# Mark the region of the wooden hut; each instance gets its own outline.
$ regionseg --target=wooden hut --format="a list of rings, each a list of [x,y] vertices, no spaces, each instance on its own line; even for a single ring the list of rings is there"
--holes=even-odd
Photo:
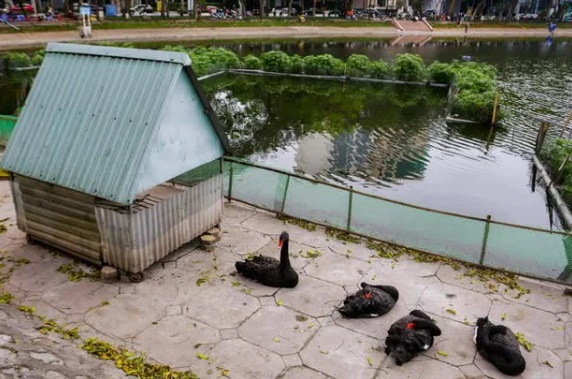
[[[23,112],[18,120],[3,157],[1,167],[10,173],[11,187],[16,209],[18,227],[26,233],[29,239],[41,241],[97,265],[107,264],[129,272],[133,281],[143,280],[143,270],[185,243],[201,235],[221,221],[223,204],[222,155],[229,150],[229,144],[190,66],[191,60],[186,53],[53,43],[48,45],[45,59],[34,82]]]

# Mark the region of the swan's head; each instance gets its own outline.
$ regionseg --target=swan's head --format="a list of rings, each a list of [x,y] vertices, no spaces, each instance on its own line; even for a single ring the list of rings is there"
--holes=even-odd
[[[485,318],[478,318],[476,324],[477,327],[483,327],[489,323],[488,317],[483,317]]]
[[[361,283],[361,287],[363,290],[364,296],[366,299],[370,299],[372,294],[372,289],[370,285],[364,282]]]
[[[289,234],[286,232],[282,232],[279,238],[279,242],[278,246],[281,247],[282,247],[283,243],[289,240]]]

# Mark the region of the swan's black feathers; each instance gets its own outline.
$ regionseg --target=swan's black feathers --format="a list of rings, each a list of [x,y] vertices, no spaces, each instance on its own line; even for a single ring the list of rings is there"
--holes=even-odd
[[[526,369],[526,362],[521,353],[518,341],[510,329],[502,325],[494,325],[486,317],[477,319],[476,340],[477,350],[481,356],[494,365],[498,370],[504,374],[514,376],[520,375]]]
[[[280,235],[281,253],[280,260],[262,255],[256,256],[252,260],[238,261],[235,264],[236,270],[245,277],[255,280],[264,285],[274,287],[281,287],[294,288],[298,283],[298,275],[290,265],[288,249],[289,235],[285,232]]]
[[[399,297],[398,291],[394,286],[373,285],[363,282],[361,285],[362,289],[353,294],[347,296],[342,307],[337,309],[345,318],[368,318],[381,316],[389,312],[394,306]]]
[[[274,265],[278,265],[280,262],[279,260],[273,257],[270,257],[262,255],[258,255],[253,258],[252,261],[259,264],[263,264],[266,263]]]
[[[433,344],[435,336],[441,335],[441,329],[432,321],[430,317],[420,310],[414,310],[408,315],[398,320],[392,324],[388,331],[388,335],[385,341],[385,353],[393,357],[397,365],[401,365],[409,361],[418,354],[429,349]]]

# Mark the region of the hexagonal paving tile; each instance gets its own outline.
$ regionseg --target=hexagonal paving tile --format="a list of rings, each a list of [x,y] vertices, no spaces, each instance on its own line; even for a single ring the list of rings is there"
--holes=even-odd
[[[279,379],[326,379],[331,378],[319,372],[313,370],[307,367],[302,366],[294,367],[288,369],[276,378]]]
[[[572,322],[569,322],[565,324],[565,345],[571,348],[572,348]]]
[[[223,249],[215,248],[214,254],[216,259],[213,262],[215,266],[215,271],[222,276],[226,276],[231,274],[236,273],[235,263],[243,259],[241,255],[236,253],[232,253],[228,251]]]
[[[66,275],[58,272],[57,269],[60,265],[59,264],[46,261],[36,263],[32,263],[22,266],[15,270],[9,280],[9,283],[25,291],[32,292],[37,292],[46,291],[54,288],[68,280]]]
[[[8,255],[10,255],[14,260],[27,259],[34,263],[46,261],[53,261],[53,256],[50,254],[48,249],[43,247],[39,245],[26,243],[20,244],[13,243],[11,239],[10,244],[1,248],[7,251]]]
[[[254,252],[266,245],[271,239],[267,236],[259,232],[238,227],[233,226],[224,230],[220,241],[216,243],[216,246],[235,253],[242,254],[246,254],[250,252]]]
[[[420,378],[425,379],[454,379],[465,378],[464,373],[458,368],[441,361],[430,359],[422,360],[417,357],[401,366],[397,366],[390,358],[382,365],[383,370],[387,372],[389,378],[410,379],[416,379]]]
[[[572,361],[572,345],[568,344],[565,345],[570,347],[568,348],[556,349],[552,349],[551,351],[560,358],[563,362]]]
[[[316,231],[311,232],[292,224],[287,223],[270,214],[260,212],[242,223],[242,226],[250,230],[251,230],[270,235],[279,235],[284,231],[289,232],[290,240],[296,242],[317,248],[320,247],[328,247],[330,239],[326,236],[322,227],[317,227]]]
[[[198,249],[179,259],[175,271],[182,274],[182,282],[186,284],[195,280],[200,276],[214,277],[221,278],[229,276],[236,272],[235,267],[235,262],[243,258],[238,254],[216,247],[214,251],[208,252]]]
[[[145,330],[136,336],[133,341],[136,346],[137,350],[144,351],[151,357],[162,363],[176,368],[181,367],[188,366],[190,361],[196,357],[197,353],[196,345],[203,345],[214,344],[221,340],[220,334],[218,330],[198,321],[192,320],[182,315],[162,318],[156,325],[151,325]]]
[[[489,293],[493,292],[489,286],[489,282],[483,282],[474,278],[463,276],[463,274],[469,271],[466,267],[456,271],[451,265],[442,264],[439,268],[436,274],[440,281],[451,285],[464,288],[473,291],[483,293]],[[505,287],[504,285],[491,282],[497,287],[499,291],[504,291]]]
[[[240,291],[252,296],[257,297],[270,297],[276,293],[280,289],[276,287],[271,287],[263,285],[253,280],[236,273],[230,280],[225,282],[226,284],[230,283],[230,285],[236,287]],[[274,300],[271,301],[274,303]]]
[[[305,344],[317,331],[319,327],[319,323],[314,318],[309,318],[285,307],[268,305],[262,308],[250,317],[238,330],[241,338],[261,347],[265,348],[281,355],[297,353]]]
[[[565,363],[564,374],[564,378],[572,378],[572,361]]]
[[[33,307],[35,310],[35,315],[52,319],[56,321],[60,324],[68,323],[68,315],[46,303],[40,300],[40,298],[34,297],[28,297],[20,302],[20,304],[29,307]]]
[[[155,307],[144,294],[121,294],[110,300],[108,305],[99,308],[86,318],[87,324],[104,333],[125,339],[133,337],[150,326],[155,321],[160,319],[166,315],[166,310],[162,307]]]
[[[438,270],[439,270],[440,264],[436,263],[418,262],[410,258],[406,255],[403,255],[396,261],[384,258],[378,258],[377,262],[381,263],[382,269],[381,275],[390,275],[403,274],[403,275],[419,277],[428,277],[436,275]]]
[[[185,314],[189,317],[203,322],[217,328],[232,328],[238,326],[257,310],[261,307],[258,299],[241,292],[234,288],[228,286],[218,285],[204,285],[193,290],[194,295],[190,301],[185,304]]]
[[[343,241],[339,240],[334,237],[331,237],[328,243],[328,246],[333,253],[346,257],[350,257],[366,261],[379,259],[376,252],[366,247],[365,242],[357,243]]]
[[[458,368],[465,374],[465,378],[468,379],[486,379],[486,377],[480,369],[474,364],[470,364],[466,365],[460,366]]]
[[[508,300],[543,310],[548,310],[553,313],[560,313],[567,312],[567,303],[568,297],[563,296],[563,287],[552,283],[543,283],[536,280],[525,278],[520,278],[519,283],[521,286],[530,290],[530,294],[525,294],[518,298],[509,294],[503,294],[503,297]]]
[[[352,332],[338,326],[322,327],[314,337],[302,351],[300,355],[305,365],[330,376],[334,378],[343,379],[360,379],[373,378],[376,373],[376,368],[385,357],[380,348],[380,342],[369,337]]]
[[[110,299],[119,293],[119,288],[113,285],[106,285],[100,282],[93,282],[85,279],[78,283],[72,282],[65,282],[42,295],[42,300],[65,313],[70,314],[84,313]]]
[[[456,320],[462,322],[464,321],[475,322],[478,317],[483,317],[488,314],[492,302],[485,295],[450,285],[440,283],[435,285],[427,287],[419,301],[420,307],[427,312]]]
[[[156,308],[165,308],[168,306],[173,304],[178,294],[180,283],[180,281],[174,279],[171,274],[172,274],[171,270],[156,268],[161,272],[156,274],[151,278],[146,279],[142,282],[135,285],[134,290],[135,293],[145,297],[148,304]]]
[[[526,370],[520,375],[516,378],[529,379],[564,379],[563,374],[563,363],[555,354],[548,350],[537,346],[533,346],[532,351],[528,352],[524,348],[520,348],[526,361]],[[475,359],[475,365],[488,377],[495,379],[511,378],[503,374],[481,356],[478,353]]]
[[[216,260],[216,256],[214,252],[208,252],[201,249],[197,249],[182,257],[177,260],[177,266],[176,271],[182,271],[185,276],[184,278],[185,280],[190,277],[196,277],[202,273],[213,269]]]
[[[433,316],[442,332],[441,336],[435,337],[434,346],[424,354],[428,356],[436,358],[437,360],[446,362],[456,366],[466,365],[472,363],[476,352],[476,346],[473,341],[474,331],[474,327],[466,325],[450,319],[437,316]],[[448,356],[438,355],[438,351],[446,353]]]
[[[360,279],[371,267],[364,261],[353,258],[345,258],[335,254],[329,253],[319,257],[315,261],[304,268],[304,271],[310,276],[329,282],[340,285],[357,285]]]
[[[319,317],[332,314],[335,308],[345,297],[346,293],[341,286],[334,285],[311,277],[302,276],[299,283],[295,289],[281,289],[276,293],[275,298],[283,301],[284,306],[314,317]]]
[[[241,204],[236,204],[225,202],[223,210],[223,214],[222,229],[227,225],[235,225],[239,224],[252,216],[257,213],[257,209],[252,207]]]
[[[335,324],[350,330],[363,334],[380,341],[380,344],[384,346],[384,342],[387,335],[387,332],[392,324],[394,322],[399,318],[408,313],[409,312],[404,313],[400,312],[394,308],[394,309],[387,314],[386,315],[374,318],[355,318],[349,319],[343,318],[339,312],[335,312],[334,317]]]
[[[557,316],[547,312],[534,308],[519,304],[495,301],[490,312],[489,319],[494,323],[501,323],[507,326],[515,333],[519,332],[524,333],[525,338],[533,344],[551,349],[564,347],[564,323],[558,320]],[[505,321],[501,321],[504,315]]]
[[[283,362],[280,356],[274,353],[241,340],[223,340],[217,344],[215,348],[209,353],[214,360],[214,366],[223,366],[229,370],[232,378],[275,378],[285,367]]]

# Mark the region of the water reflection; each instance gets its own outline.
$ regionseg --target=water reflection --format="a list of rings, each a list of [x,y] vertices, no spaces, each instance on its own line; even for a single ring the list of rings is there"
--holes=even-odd
[[[26,98],[30,90],[33,80],[35,76],[35,72],[14,72],[9,75],[0,76],[0,114],[7,115],[17,114],[19,108],[23,106]]]
[[[386,86],[358,83],[342,83],[280,78],[271,78],[236,76],[224,76],[205,82],[205,89],[212,99],[213,106],[230,135],[235,154],[245,157],[256,157],[258,161],[271,162],[276,158],[277,151],[295,143],[297,154],[291,162],[290,169],[304,174],[328,176],[329,174],[346,176],[373,177],[377,180],[392,182],[402,178],[422,178],[425,166],[423,157],[427,155],[425,147],[430,137],[425,128],[427,121],[442,118],[446,104],[446,91],[442,89],[420,88],[413,89],[401,86]]]

